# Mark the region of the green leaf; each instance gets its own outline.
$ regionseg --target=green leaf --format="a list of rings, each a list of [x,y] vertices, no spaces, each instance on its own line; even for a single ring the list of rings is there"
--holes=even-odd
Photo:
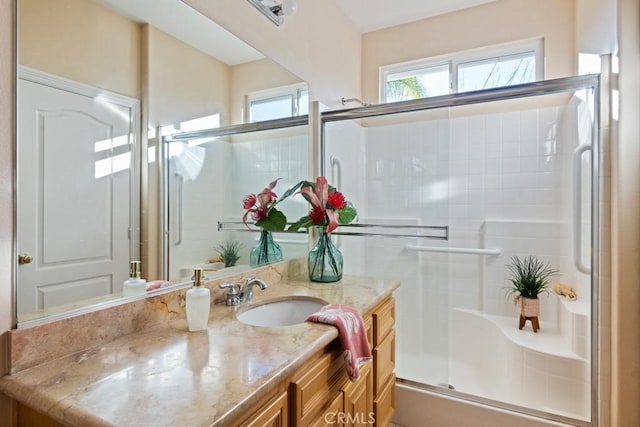
[[[281,231],[285,228],[287,220],[285,215],[280,211],[273,207],[269,211],[267,217],[261,220],[256,222],[255,225],[267,231]]]
[[[301,228],[306,228],[312,225],[313,225],[313,223],[309,217],[308,215],[303,217],[302,217],[297,221],[295,223],[291,224],[287,230],[288,231],[296,232],[297,231]]]
[[[293,194],[306,183],[307,185],[309,181],[302,180],[292,187],[285,191],[282,195],[279,201],[281,201],[289,197]]]
[[[352,206],[348,206],[338,211],[339,217],[338,221],[340,225],[345,225],[350,223],[356,218],[357,214],[357,213],[356,209]]]

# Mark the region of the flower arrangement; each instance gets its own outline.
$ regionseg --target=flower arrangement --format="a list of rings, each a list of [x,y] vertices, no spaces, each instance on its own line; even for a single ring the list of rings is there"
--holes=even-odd
[[[303,181],[294,186],[290,191],[300,188],[299,192],[311,205],[308,215],[302,217],[288,228],[289,231],[296,231],[303,227],[317,226],[321,227],[315,247],[308,254],[308,270],[310,280],[318,282],[336,282],[342,278],[343,264],[343,257],[339,249],[334,246],[331,240],[330,233],[340,225],[347,225],[357,217],[357,211],[345,198],[343,194],[329,184],[324,176],[318,176],[315,182]]]
[[[243,208],[246,210],[242,218],[243,223],[248,227],[247,218],[250,216],[256,226],[261,228],[266,231],[279,231],[284,230],[287,220],[285,215],[275,207],[279,201],[277,195],[273,191],[280,177],[270,183],[260,192],[256,194],[248,194],[243,199]]]
[[[345,198],[343,194],[334,187],[330,186],[324,176],[320,176],[316,178],[316,182],[302,181],[292,188],[289,192],[295,191],[299,187],[299,192],[311,205],[308,215],[302,217],[288,228],[289,231],[296,231],[301,228],[305,228],[316,225],[321,226],[326,226],[326,233],[330,233],[340,225],[345,225],[350,223],[357,217],[357,211]]]

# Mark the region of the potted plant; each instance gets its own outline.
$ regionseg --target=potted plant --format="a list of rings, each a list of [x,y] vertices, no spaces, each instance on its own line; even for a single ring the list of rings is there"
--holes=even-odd
[[[520,309],[519,329],[522,329],[527,319],[530,320],[533,326],[534,332],[538,332],[539,326],[538,318],[540,311],[540,301],[538,297],[539,294],[547,291],[549,277],[557,273],[557,270],[553,269],[546,263],[539,261],[535,255],[530,255],[521,260],[518,256],[511,257],[511,263],[507,265],[512,274],[510,281],[512,285],[507,288],[507,293],[514,298],[516,303]]]
[[[220,262],[223,262],[225,267],[230,267],[235,266],[237,262],[240,258],[239,252],[242,245],[241,243],[235,240],[230,240],[218,245],[217,251],[219,255],[218,257]]]

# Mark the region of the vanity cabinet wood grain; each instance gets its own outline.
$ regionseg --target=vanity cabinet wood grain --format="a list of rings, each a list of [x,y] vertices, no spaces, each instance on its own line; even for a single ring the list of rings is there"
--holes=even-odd
[[[288,396],[286,391],[278,394],[278,396],[252,414],[246,422],[242,424],[242,427],[288,427]]]
[[[291,419],[291,426],[380,426],[388,426],[394,413],[395,357],[395,306],[393,297],[389,297],[364,316],[365,325],[372,348],[373,360],[361,367],[361,378],[356,382],[352,382],[347,378],[341,351],[337,345],[337,340],[303,365],[293,377],[290,385]]]
[[[395,410],[395,402],[394,398],[395,384],[395,303],[394,297],[389,297],[375,308],[372,315],[373,321],[373,390],[374,398],[373,409],[376,415],[375,422],[375,427],[388,426]]]
[[[34,410],[31,408],[19,402],[14,401],[14,405],[13,409],[14,415],[13,425],[16,427],[64,427],[64,426],[46,415]]]

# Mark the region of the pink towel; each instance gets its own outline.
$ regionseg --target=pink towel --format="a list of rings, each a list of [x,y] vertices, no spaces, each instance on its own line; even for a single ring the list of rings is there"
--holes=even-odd
[[[170,283],[166,281],[160,280],[154,280],[156,281],[147,282],[146,287],[146,291],[150,291],[158,289],[165,287],[170,286]]]
[[[343,356],[346,363],[346,367],[350,380],[355,381],[360,377],[359,366],[372,358],[370,346],[367,339],[366,330],[362,316],[358,310],[349,306],[337,304],[330,304],[323,307],[319,312],[311,314],[306,320],[307,321],[332,325],[338,328],[342,347],[344,351]]]

